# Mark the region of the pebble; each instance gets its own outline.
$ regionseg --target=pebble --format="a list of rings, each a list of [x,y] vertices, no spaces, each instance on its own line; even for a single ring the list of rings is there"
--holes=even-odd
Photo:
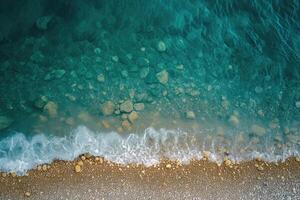
[[[112,101],[108,101],[104,103],[101,105],[101,111],[103,115],[108,116],[113,114],[115,110],[115,105]]]
[[[196,117],[195,113],[192,111],[187,111],[186,114],[186,118],[189,119],[195,119]]]
[[[104,128],[108,129],[110,126],[109,122],[106,120],[104,120],[101,122]]]
[[[64,95],[69,99],[69,100],[74,102],[75,100],[76,102],[76,97],[68,93]]]
[[[162,70],[162,71],[156,74],[156,77],[161,84],[167,84],[169,75],[167,71],[166,70]]]
[[[125,130],[129,130],[130,128],[130,124],[128,120],[124,120],[123,122],[122,120],[122,126]]]
[[[128,116],[129,121],[132,123],[134,123],[138,118],[139,117],[137,112],[136,111],[132,111]]]
[[[66,71],[62,69],[57,69],[59,70],[54,70],[47,74],[44,78],[45,82],[46,81],[54,79],[59,79],[63,77],[65,75]]]
[[[77,173],[81,172],[81,166],[79,165],[75,165],[75,172]]]
[[[255,134],[259,136],[262,136],[266,134],[266,129],[258,125],[255,124],[251,126],[251,131]]]
[[[50,16],[42,16],[44,17],[40,17],[36,22],[36,27],[39,29],[44,31],[48,29],[48,25],[52,19],[54,17]]]
[[[170,164],[166,164],[166,168],[169,169],[173,168],[172,167],[172,165]]]
[[[85,111],[83,111],[79,113],[78,118],[80,120],[84,122],[87,122],[92,120],[92,119],[91,115],[87,112]]]
[[[121,116],[121,118],[125,120],[126,119],[128,118],[128,114],[123,113]]]
[[[99,74],[97,77],[98,82],[105,82],[105,76],[103,74]]]
[[[76,163],[78,164],[76,165],[83,166],[83,164],[84,164],[82,160],[80,160]]]
[[[230,124],[234,126],[238,126],[239,124],[239,120],[237,116],[235,115],[231,115],[229,119]]]
[[[176,65],[176,69],[181,70],[183,70],[184,69],[184,65],[182,64],[178,64],[180,65]]]
[[[7,128],[12,124],[13,120],[11,118],[4,116],[0,116],[0,130],[6,129]]]
[[[117,56],[112,56],[112,60],[115,62],[118,62],[119,61],[119,57]]]
[[[44,110],[47,112],[50,117],[56,117],[57,115],[57,111],[58,107],[56,103],[52,101],[50,101],[44,106]]]
[[[225,159],[224,162],[225,166],[230,167],[232,166],[232,164],[231,160],[227,159]]]
[[[140,71],[140,78],[144,79],[145,78],[147,77],[150,71],[149,67],[143,67]]]
[[[297,101],[295,104],[296,108],[300,108],[300,101]]]
[[[133,109],[133,104],[131,100],[127,100],[120,105],[120,110],[121,112],[125,112],[130,113]]]
[[[163,41],[159,41],[157,45],[157,49],[159,52],[163,52],[166,51],[166,46],[164,42]]]
[[[47,171],[47,165],[43,165],[42,168],[43,171]]]
[[[136,103],[134,104],[134,108],[136,111],[140,111],[144,110],[145,106],[144,107],[144,103]]]
[[[34,106],[39,109],[41,109],[46,105],[48,100],[47,101],[47,97],[43,96],[38,98],[34,101]]]
[[[31,193],[30,192],[26,192],[23,194],[27,197],[30,197],[31,195]]]
[[[65,120],[66,124],[67,124],[71,126],[75,124],[75,122],[74,118],[70,117],[69,117]]]

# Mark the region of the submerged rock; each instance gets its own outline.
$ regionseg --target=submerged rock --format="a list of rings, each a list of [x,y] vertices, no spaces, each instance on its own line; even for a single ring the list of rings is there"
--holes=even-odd
[[[138,118],[139,117],[137,112],[136,111],[132,111],[128,116],[129,121],[132,123],[134,123]]]
[[[262,136],[266,134],[266,129],[258,125],[255,124],[251,126],[251,131],[255,134],[259,136]]]
[[[40,17],[36,22],[36,27],[41,30],[46,30],[48,29],[48,25],[52,19],[54,17],[52,16],[42,16],[44,17]]]
[[[121,112],[125,112],[130,113],[133,109],[133,104],[131,100],[128,100],[124,102],[120,105],[120,110]]]
[[[37,109],[42,109],[47,103],[48,100],[47,97],[43,96],[38,98],[34,101],[34,107],[39,108]]]
[[[157,49],[159,52],[163,52],[166,51],[166,46],[164,42],[163,41],[159,41],[157,45]]]
[[[98,82],[105,82],[105,76],[103,74],[99,74],[97,77]]]
[[[12,124],[13,120],[11,118],[4,116],[0,116],[0,130],[6,129],[7,128]]]
[[[240,125],[239,124],[239,120],[237,116],[233,115],[231,115],[228,121],[229,121],[231,125],[236,126]]]
[[[150,71],[149,67],[143,67],[140,71],[140,78],[144,79],[145,78],[147,77]]]
[[[50,117],[56,117],[57,115],[57,111],[58,107],[56,103],[52,101],[49,101],[44,107],[44,111],[46,111]]]
[[[144,110],[145,106],[144,107],[144,103],[136,103],[135,105],[134,103],[134,108],[136,111],[140,111]]]
[[[101,105],[101,111],[103,115],[108,116],[113,114],[115,110],[115,105],[112,101],[108,101],[104,103]]]
[[[65,75],[66,71],[62,69],[57,69],[59,70],[54,70],[47,74],[44,78],[44,80],[48,81],[49,80],[55,79],[59,79],[63,77]]]
[[[296,108],[300,108],[300,101],[297,101],[295,104]]]
[[[168,80],[168,76],[169,76],[168,72],[165,70],[162,71],[156,74],[156,77],[161,84],[167,84]]]
[[[186,118],[189,119],[195,119],[196,117],[195,113],[192,111],[187,111],[186,114]]]

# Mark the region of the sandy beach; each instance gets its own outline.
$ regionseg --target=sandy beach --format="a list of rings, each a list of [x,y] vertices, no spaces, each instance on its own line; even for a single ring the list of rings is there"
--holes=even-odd
[[[44,165],[30,171],[25,176],[19,177],[12,174],[8,174],[2,173],[0,180],[0,199],[232,199],[285,199],[289,200],[294,199],[300,199],[300,162],[295,159],[291,159],[279,164],[274,164],[257,161],[252,161],[234,165],[229,161],[220,166],[205,160],[198,161],[194,161],[188,165],[182,165],[176,162],[164,161],[159,165],[148,168],[140,165],[128,165],[124,166],[110,163],[105,161],[101,158],[90,157],[90,158],[83,157],[73,162],[56,161],[50,165]]]

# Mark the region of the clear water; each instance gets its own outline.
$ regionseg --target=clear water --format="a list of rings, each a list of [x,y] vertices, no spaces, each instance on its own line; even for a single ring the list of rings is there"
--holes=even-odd
[[[291,156],[299,156],[300,144],[300,6],[298,1],[265,1],[261,0],[249,1],[195,1],[134,0],[130,1],[116,0],[89,1],[77,0],[62,0],[55,2],[47,0],[0,1],[0,170],[21,174],[41,163],[48,163],[56,159],[71,160],[83,153],[89,152],[119,163],[139,163],[150,165],[157,163],[161,158],[178,159],[185,163],[192,159],[202,159],[204,151],[211,151],[210,159],[219,163],[227,156],[234,161],[242,161],[259,157],[269,161],[283,160]]]

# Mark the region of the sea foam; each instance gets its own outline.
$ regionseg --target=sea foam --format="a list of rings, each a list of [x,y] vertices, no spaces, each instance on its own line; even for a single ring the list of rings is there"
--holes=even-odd
[[[15,172],[19,175],[23,175],[30,169],[44,163],[50,163],[55,160],[73,160],[80,155],[84,153],[89,153],[95,156],[100,156],[112,162],[123,164],[137,163],[149,166],[159,163],[161,159],[180,160],[183,164],[187,164],[193,159],[198,160],[204,157],[204,151],[210,151],[209,158],[212,162],[222,163],[224,155],[217,153],[212,143],[209,148],[195,136],[180,130],[172,130],[147,128],[142,135],[134,134],[123,136],[114,132],[106,133],[96,133],[84,126],[80,126],[68,136],[61,137],[55,136],[47,136],[43,134],[36,135],[30,138],[26,137],[23,133],[17,133],[0,141],[0,171],[7,172]],[[276,162],[292,156],[300,157],[297,149],[290,148],[288,149],[283,149],[280,154],[255,151],[227,155],[232,161],[237,162],[258,158],[272,162]]]

